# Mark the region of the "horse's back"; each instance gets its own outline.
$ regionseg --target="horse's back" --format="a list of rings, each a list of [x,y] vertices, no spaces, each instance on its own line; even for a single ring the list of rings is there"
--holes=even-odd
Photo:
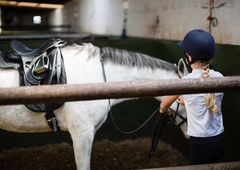
[[[14,69],[1,69],[0,67],[0,87],[15,87],[19,86],[19,74],[18,70]]]

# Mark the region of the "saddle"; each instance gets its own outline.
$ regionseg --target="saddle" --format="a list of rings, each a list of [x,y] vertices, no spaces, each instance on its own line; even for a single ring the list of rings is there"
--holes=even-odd
[[[62,40],[58,39],[54,39],[50,39],[41,46],[39,48],[33,49],[30,48],[15,39],[10,42],[10,46],[12,50],[10,53],[9,57],[13,60],[19,61],[20,59],[22,62],[22,69],[20,72],[20,85],[23,86],[38,85],[61,84],[66,84],[66,77],[61,50],[61,47],[67,43]],[[31,104],[26,106],[31,110],[37,112],[43,112],[56,109],[62,104]]]
[[[18,63],[21,62],[21,67],[18,68],[20,75],[20,85],[23,86],[39,85],[60,84],[66,84],[66,76],[63,58],[62,56],[61,49],[66,43],[64,40],[52,38],[47,41],[42,45],[39,48],[33,49],[30,48],[20,42],[16,40],[12,40],[10,43],[11,50],[8,54],[8,60],[14,61]],[[55,118],[53,111],[63,105],[63,103],[59,103],[49,104],[41,103],[39,104],[26,104],[26,107],[35,112],[47,112],[46,117],[47,119]]]

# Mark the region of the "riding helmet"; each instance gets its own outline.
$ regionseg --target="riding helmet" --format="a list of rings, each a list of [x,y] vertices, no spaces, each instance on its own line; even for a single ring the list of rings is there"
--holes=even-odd
[[[195,29],[187,33],[182,42],[178,43],[178,46],[186,53],[192,57],[192,61],[188,64],[191,64],[198,60],[205,61],[207,61],[211,59],[215,56],[216,50],[215,45],[215,41],[212,35],[208,32],[201,29]]]

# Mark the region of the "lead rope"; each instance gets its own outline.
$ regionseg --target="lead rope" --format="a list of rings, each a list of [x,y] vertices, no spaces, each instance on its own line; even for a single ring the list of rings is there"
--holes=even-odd
[[[159,108],[152,113],[149,117],[144,123],[134,130],[130,131],[124,131],[119,128],[114,120],[113,115],[112,109],[111,109],[112,107],[110,99],[108,99],[109,109],[109,110],[111,117],[113,123],[116,129],[122,133],[127,134],[135,133],[136,132],[142,128],[142,127],[146,125],[149,120],[154,116],[157,111],[158,113]],[[103,53],[101,49],[100,54],[100,61],[101,63],[103,76],[104,82],[107,82],[105,70],[104,64]]]
[[[160,136],[160,134],[164,125],[165,121],[167,117],[167,115],[163,113],[159,113],[159,115],[158,115],[154,124],[153,130],[152,133],[152,138],[151,147],[149,153],[149,157],[153,156],[155,153],[156,149]]]
[[[164,125],[169,124],[174,122],[177,115],[180,115],[178,114],[179,106],[180,105],[178,102],[177,107],[175,113],[175,116],[171,118],[173,119],[172,120],[168,122],[167,120],[166,122],[166,118],[171,116],[164,113],[159,113],[159,115],[158,115],[154,124],[153,130],[152,132],[152,136],[151,147],[149,153],[149,157],[151,157],[155,154],[157,145],[160,137],[160,134]],[[172,109],[171,108],[171,112],[174,112]]]

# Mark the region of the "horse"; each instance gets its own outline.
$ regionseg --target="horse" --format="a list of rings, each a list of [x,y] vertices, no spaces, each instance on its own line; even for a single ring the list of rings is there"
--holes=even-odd
[[[63,46],[61,50],[64,62],[67,80],[67,84],[76,84],[108,82],[125,81],[172,79],[179,79],[178,67],[172,63],[146,55],[146,54],[108,47],[99,48],[91,43],[86,43],[78,44],[74,43]],[[77,169],[86,170],[90,169],[90,162],[92,146],[95,135],[98,130],[106,120],[110,109],[109,102],[110,100],[112,106],[116,105],[124,101],[133,99],[107,99],[103,100],[96,100],[69,102],[66,102],[60,107],[54,111],[57,119],[59,128],[63,131],[69,131],[73,144],[74,153]],[[52,131],[45,119],[45,112],[36,113],[30,110],[24,105],[4,105],[0,107],[0,128],[9,131],[24,133],[35,133]],[[15,69],[6,69],[0,68],[0,88],[7,87],[19,87],[19,72]],[[181,105],[178,107],[176,101],[171,107],[172,111],[178,109],[178,114],[186,117],[186,109]],[[182,123],[180,127],[185,135],[187,130],[186,123]],[[164,96],[157,96],[156,99],[160,101],[162,100]],[[181,120],[177,117],[176,121],[177,125]]]

